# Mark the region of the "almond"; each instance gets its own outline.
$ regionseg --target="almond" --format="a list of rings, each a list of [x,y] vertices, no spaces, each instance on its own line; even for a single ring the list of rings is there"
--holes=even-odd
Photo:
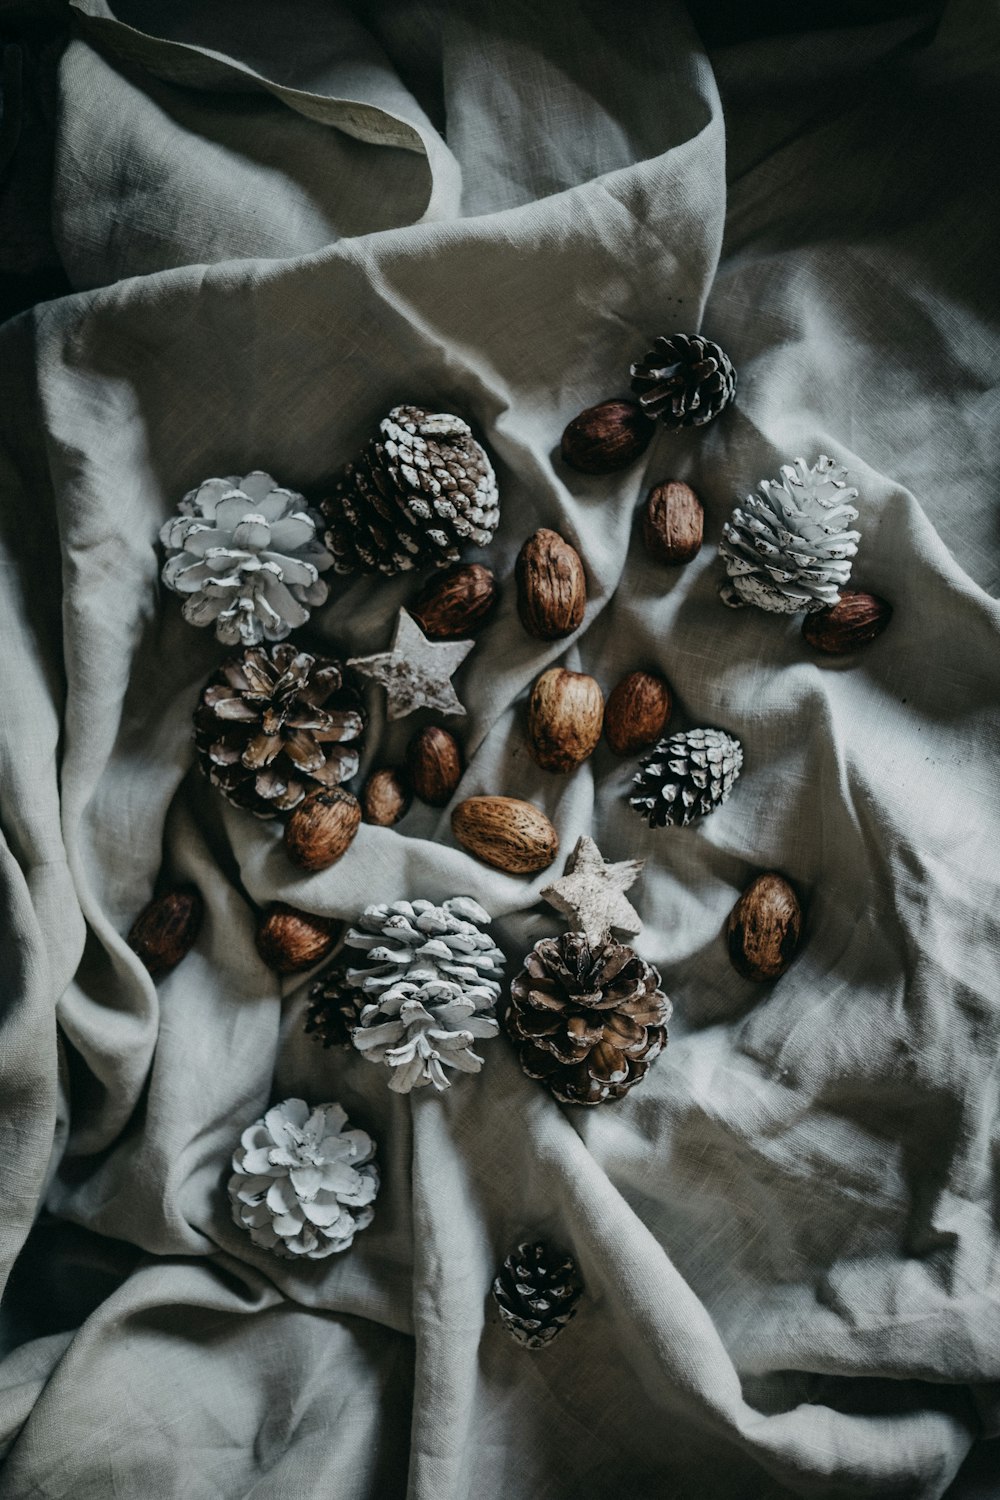
[[[476,796],[461,802],[453,811],[451,821],[453,834],[460,845],[485,863],[505,872],[517,874],[540,871],[552,864],[558,852],[559,840],[555,829],[545,814],[533,805],[519,799],[501,796]]]
[[[672,701],[669,685],[663,677],[644,671],[637,671],[630,674],[618,683],[608,698],[604,718],[604,733],[610,749],[618,756],[630,756],[650,746],[662,737],[670,718]]]
[[[467,639],[491,614],[498,600],[498,589],[496,577],[492,570],[481,564],[457,565],[430,581],[409,611],[427,637],[434,640],[453,639]]]
[[[599,742],[604,714],[604,702],[600,687],[593,677],[556,667],[544,672],[534,684],[528,704],[528,732],[533,757],[543,769],[557,773],[568,773],[590,756]]]
[[[793,958],[799,942],[802,918],[801,909],[794,890],[780,874],[769,872],[760,875],[748,886],[730,914],[727,924],[727,940],[730,959],[737,971],[746,978],[758,982],[776,979],[784,973]]]
[[[463,768],[461,750],[455,737],[447,730],[439,726],[427,726],[410,741],[406,758],[410,782],[416,796],[431,806],[442,807],[449,802],[460,782]]]
[[[310,968],[327,956],[335,944],[335,925],[334,920],[299,910],[283,903],[271,903],[264,913],[257,930],[256,945],[260,956],[269,967],[282,974],[289,974]]]
[[[159,978],[174,969],[194,946],[203,918],[204,904],[199,892],[194,886],[186,885],[177,888],[150,902],[139,915],[128,934],[127,942],[140,959],[152,977]]]
[[[625,400],[609,400],[585,409],[567,425],[562,436],[561,453],[564,461],[579,472],[590,474],[605,474],[621,470],[632,463],[646,450],[655,429],[653,422],[646,417],[638,403]]]
[[[289,858],[302,869],[312,872],[323,870],[341,858],[355,837],[361,821],[361,808],[357,798],[342,788],[320,789],[310,794],[292,812],[285,827],[284,842]]]
[[[678,481],[669,481],[653,488],[649,493],[643,515],[643,538],[647,553],[658,562],[673,566],[687,563],[695,557],[702,546],[704,525],[704,512],[698,497],[688,485]]]
[[[377,770],[369,777],[362,794],[364,819],[367,823],[378,826],[392,826],[404,816],[411,804],[411,794],[403,777],[397,769],[385,767]]]
[[[523,626],[530,635],[543,640],[560,639],[573,633],[583,622],[586,600],[586,582],[582,562],[576,550],[558,532],[542,527],[522,545],[515,568],[519,615]]]
[[[844,591],[837,604],[806,615],[801,628],[803,637],[810,646],[826,654],[843,654],[855,651],[874,641],[888,626],[893,612],[891,604],[878,596],[860,591]]]

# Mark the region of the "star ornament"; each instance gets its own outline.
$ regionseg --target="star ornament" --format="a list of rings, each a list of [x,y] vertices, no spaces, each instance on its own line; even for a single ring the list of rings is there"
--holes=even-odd
[[[588,938],[596,939],[613,929],[627,936],[636,936],[643,926],[637,913],[624,894],[633,884],[643,869],[644,860],[633,860],[613,864],[606,863],[593,839],[583,835],[569,856],[563,877],[542,889],[540,895],[567,919],[573,929],[584,932]]]
[[[387,715],[390,720],[400,719],[424,707],[446,715],[464,715],[466,711],[458,698],[450,679],[474,646],[474,641],[430,641],[407,611],[400,609],[390,651],[362,658],[349,659],[347,665],[363,676],[384,687],[387,695]]]

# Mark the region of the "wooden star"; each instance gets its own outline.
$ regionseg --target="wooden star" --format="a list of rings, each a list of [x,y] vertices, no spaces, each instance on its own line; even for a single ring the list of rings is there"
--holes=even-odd
[[[641,873],[645,861],[635,860],[612,864],[606,863],[593,839],[583,835],[568,858],[564,876],[541,890],[541,896],[567,919],[573,929],[582,931],[593,941],[613,930],[634,937],[641,929],[641,919],[624,895]]]
[[[396,720],[424,707],[449,715],[464,715],[466,711],[457,696],[450,680],[454,672],[473,648],[475,641],[431,641],[425,636],[409,613],[400,609],[390,650],[367,657],[350,659],[347,665],[386,689],[388,719]]]

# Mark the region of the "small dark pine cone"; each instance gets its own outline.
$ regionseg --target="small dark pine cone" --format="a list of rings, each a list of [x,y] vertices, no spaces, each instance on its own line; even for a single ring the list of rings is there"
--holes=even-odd
[[[340,1047],[345,1048],[351,1046],[351,1035],[359,1020],[357,1001],[361,991],[348,985],[343,967],[336,967],[323,974],[310,990],[304,1030],[325,1048]]]
[[[461,417],[406,405],[394,408],[380,424],[379,431],[355,462],[348,466],[321,507],[328,526],[325,541],[338,573],[393,573],[431,565],[442,567],[458,560],[463,547],[486,546],[491,540],[499,520],[499,500],[496,479],[489,457]]]
[[[629,796],[630,805],[653,827],[673,825],[686,826],[699,817],[707,816],[727,800],[743,765],[743,749],[738,740],[722,731],[711,728],[700,728],[678,733],[659,741],[650,753],[640,760],[640,769],[633,778],[634,791]]]
[[[672,429],[705,425],[720,415],[733,399],[736,386],[736,373],[731,361],[719,345],[700,335],[675,334],[656,338],[652,349],[630,368],[631,386],[645,414]]]
[[[582,1292],[576,1265],[571,1256],[559,1254],[543,1242],[521,1244],[506,1257],[493,1283],[493,1294],[502,1323],[513,1338],[524,1347],[533,1350],[541,1349],[551,1342],[576,1313]]]
[[[196,744],[203,771],[229,801],[265,819],[292,811],[313,790],[334,787],[356,775],[365,720],[360,695],[345,686],[339,663],[309,655],[286,642],[270,647],[253,647],[234,657],[213,675],[203,692],[194,720]]]
[[[503,1026],[518,1048],[521,1065],[528,1076],[543,1081],[557,1100],[570,1104],[595,1105],[622,1098],[641,1079],[666,1044],[671,1002],[660,989],[660,973],[627,945],[608,939],[592,944],[582,932],[570,931],[559,937],[540,940],[526,957],[523,970],[513,981]]]

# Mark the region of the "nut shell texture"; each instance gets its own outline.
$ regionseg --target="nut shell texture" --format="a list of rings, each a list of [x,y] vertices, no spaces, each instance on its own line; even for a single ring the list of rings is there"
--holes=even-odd
[[[561,453],[564,461],[579,472],[598,475],[616,472],[632,464],[647,448],[655,429],[638,404],[630,401],[609,400],[586,409],[567,425],[561,440]]]
[[[555,860],[559,847],[557,832],[545,814],[533,805],[519,799],[500,796],[476,796],[461,802],[452,812],[451,821],[453,834],[460,845],[485,863],[505,872],[514,874],[533,873],[546,868]]]
[[[541,640],[561,639],[573,633],[583,623],[586,601],[586,579],[579,554],[558,532],[542,527],[525,542],[518,557],[515,571],[519,617],[527,633]]]
[[[569,773],[591,755],[599,742],[603,722],[604,704],[600,687],[591,676],[553,667],[537,679],[529,698],[528,715],[529,738],[533,757],[543,769],[556,773]]]
[[[781,977],[790,964],[799,944],[802,919],[801,909],[794,890],[782,876],[770,871],[759,876],[750,884],[732,910],[727,925],[727,940],[730,959],[739,973],[756,983]]]

